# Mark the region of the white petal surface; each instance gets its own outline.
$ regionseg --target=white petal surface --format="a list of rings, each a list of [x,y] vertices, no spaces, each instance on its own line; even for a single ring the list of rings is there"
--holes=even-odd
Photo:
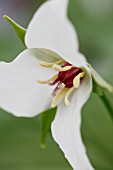
[[[68,0],[49,0],[43,4],[38,10],[31,21],[28,27],[27,33],[25,39],[26,44],[28,48],[44,48],[52,50],[56,52],[62,57],[65,59],[68,58],[75,57],[75,54],[78,50],[78,42],[76,33],[72,25],[68,19],[67,16],[67,12]],[[79,58],[75,58],[78,60],[79,60]]]
[[[74,57],[65,57],[64,59],[70,63],[71,64],[77,67],[80,67],[87,66],[87,61],[84,55],[79,52],[77,52],[72,56]]]
[[[92,81],[89,73],[88,75],[88,72],[81,84],[80,88],[74,92],[74,93],[71,97],[71,103],[69,107],[65,106],[63,101],[58,105],[58,109],[57,112],[56,117],[52,125],[52,131],[53,137],[55,140],[57,142],[64,153],[66,158],[67,158],[70,163],[75,170],[93,170],[93,168],[90,163],[86,154],[85,148],[82,142],[81,133],[80,135],[81,116],[81,111],[82,107],[88,99],[92,89]]]
[[[1,62],[0,65],[0,107],[13,114],[17,116],[25,116],[30,117],[35,115],[43,111],[49,107],[50,107],[52,88],[46,85],[42,85],[38,84],[36,80],[38,79],[45,80],[51,77],[54,73],[51,69],[43,68],[39,65],[39,61],[38,56],[42,58],[43,58],[43,54],[42,50],[32,49],[28,49],[30,50],[26,50],[19,55],[12,63],[7,63]],[[52,58],[52,62],[53,60],[55,58]],[[49,61],[51,61],[50,59],[49,57]]]

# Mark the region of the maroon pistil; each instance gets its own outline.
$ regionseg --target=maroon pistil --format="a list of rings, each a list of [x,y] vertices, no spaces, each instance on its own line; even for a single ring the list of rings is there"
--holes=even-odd
[[[82,69],[77,67],[73,67],[68,70],[66,71],[60,71],[58,74],[58,78],[53,82],[48,85],[54,86],[53,85],[57,84],[57,86],[54,91],[53,94],[54,97],[56,95],[56,91],[60,89],[61,85],[64,84],[66,88],[72,88],[73,86],[73,81],[76,76],[83,71],[82,70]],[[62,67],[71,66],[73,66],[69,63],[67,62],[66,61]]]
[[[69,88],[73,87],[73,80],[78,74],[82,72],[82,69],[75,67],[72,68],[66,71],[59,72],[58,75],[59,81],[65,84],[65,87]]]

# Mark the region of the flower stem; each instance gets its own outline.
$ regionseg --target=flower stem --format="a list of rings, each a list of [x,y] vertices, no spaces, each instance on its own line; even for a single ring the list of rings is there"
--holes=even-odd
[[[110,117],[112,120],[113,122],[113,109],[109,101],[108,100],[108,99],[105,93],[104,92],[102,96],[99,97],[101,98],[103,102],[106,107],[107,111],[108,110]]]

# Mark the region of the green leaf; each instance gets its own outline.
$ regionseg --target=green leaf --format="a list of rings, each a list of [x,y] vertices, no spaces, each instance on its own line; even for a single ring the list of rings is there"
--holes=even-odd
[[[50,130],[51,124],[55,116],[56,110],[56,108],[52,109],[51,109],[42,113],[41,116],[41,147],[44,148],[46,147],[46,143],[45,145],[46,142],[46,139],[47,135]]]
[[[24,38],[26,33],[26,29],[25,29],[18,24],[9,17],[5,15],[3,17],[8,21],[13,28],[20,39],[24,45],[25,46],[26,46],[25,43]]]

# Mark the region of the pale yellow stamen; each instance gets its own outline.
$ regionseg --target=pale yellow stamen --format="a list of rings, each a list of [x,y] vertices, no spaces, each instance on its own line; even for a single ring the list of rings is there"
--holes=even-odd
[[[66,88],[64,83],[63,83],[59,86],[58,87],[57,94],[55,94],[55,96],[52,101],[51,106],[52,107],[56,107],[61,98],[65,95],[64,101],[66,106],[69,106],[70,104],[69,98],[71,94],[72,94],[74,90],[78,88],[80,86],[80,82],[81,78],[83,78],[85,74],[84,70],[83,72],[79,73],[73,80],[73,87],[71,88]],[[41,66],[50,68],[53,67],[54,69],[55,70],[59,72],[61,72],[69,70],[75,66],[70,65],[72,66],[65,66],[63,67],[60,65],[64,64],[64,60],[60,60],[58,61],[57,61],[53,63],[49,63],[44,61],[40,61],[40,64]],[[58,78],[58,74],[55,75],[51,78],[45,81],[39,80],[37,80],[38,83],[43,84],[47,84],[51,85],[51,83],[52,83]]]
[[[75,66],[69,66],[61,67],[60,65],[54,64],[53,67],[55,70],[61,72],[61,71],[65,71],[69,70],[73,67]]]
[[[80,73],[74,78],[73,82],[74,88],[78,88],[80,85],[80,78],[84,77],[85,73],[83,72],[81,73]]]
[[[37,80],[38,83],[43,84],[48,84],[54,82],[58,77],[57,73],[56,75],[55,75],[51,78],[47,80],[43,81],[41,80]]]
[[[58,78],[58,74],[54,75],[50,80],[49,78],[48,82],[53,82]]]
[[[49,63],[44,61],[40,61],[40,65],[44,67],[51,67],[49,68],[53,67],[53,65],[57,64],[61,64],[65,61],[62,60],[58,60],[60,61],[57,61],[53,63]]]
[[[40,80],[35,80],[40,84],[48,84],[48,80],[44,81]]]
[[[68,106],[70,105],[69,98],[70,94],[71,95],[75,88],[73,86],[71,89],[70,88],[66,94],[65,98],[64,102],[65,100],[65,105]]]
[[[70,103],[69,101],[69,97],[75,89],[79,87],[80,85],[80,78],[84,77],[84,73],[85,74],[83,71],[82,73],[80,73],[74,78],[73,83],[74,87],[73,87],[67,91],[69,92],[66,93],[65,99],[65,103],[68,107]]]
[[[61,89],[53,99],[51,105],[51,107],[56,107],[56,106],[61,98],[62,96],[63,98],[63,96],[68,90],[68,89],[64,87],[65,88]]]

